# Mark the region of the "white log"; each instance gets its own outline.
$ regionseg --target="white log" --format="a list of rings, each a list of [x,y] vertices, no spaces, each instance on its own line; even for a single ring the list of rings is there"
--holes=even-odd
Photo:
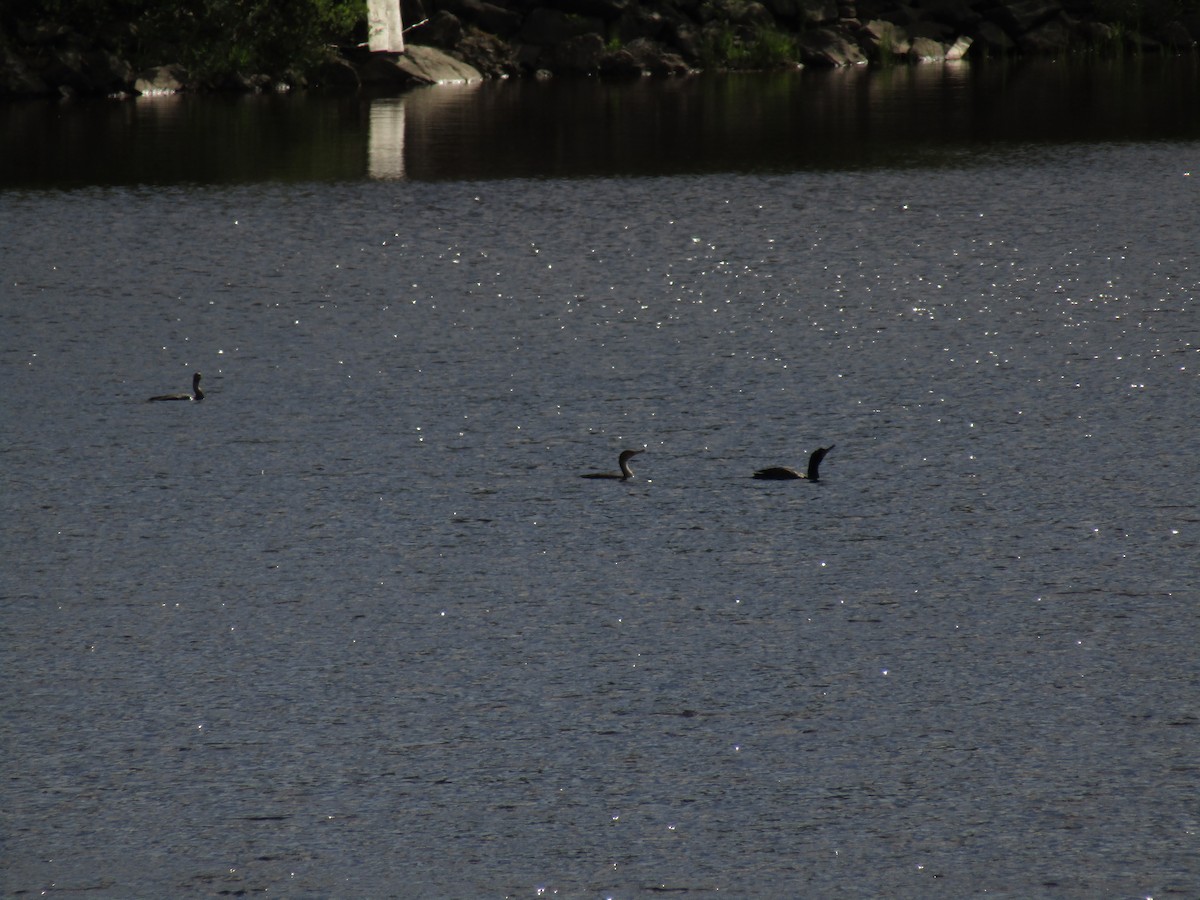
[[[399,0],[368,0],[368,44],[370,52],[385,52],[400,53],[404,52],[403,27]]]

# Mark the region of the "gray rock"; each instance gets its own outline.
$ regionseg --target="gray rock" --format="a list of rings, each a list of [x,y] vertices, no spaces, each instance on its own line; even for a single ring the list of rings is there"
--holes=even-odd
[[[365,86],[388,89],[399,89],[410,86],[413,82],[411,76],[403,69],[398,66],[399,55],[387,53],[374,53],[358,67],[358,72],[361,83]]]
[[[37,96],[51,94],[54,90],[42,77],[32,70],[25,60],[7,48],[0,45],[0,96],[8,95],[17,96]]]
[[[77,47],[77,41],[72,41],[70,45],[57,48],[46,55],[44,64],[37,73],[47,84],[67,89],[63,96],[117,94],[130,92],[134,78],[132,67],[124,60],[104,50],[82,50]]]
[[[1079,25],[1078,32],[1083,40],[1092,47],[1115,47],[1119,46],[1118,32],[1113,26],[1097,22],[1086,22]]]
[[[835,67],[863,64],[867,63],[867,57],[859,46],[848,39],[844,34],[829,28],[819,28],[802,34],[796,42],[804,65]]]
[[[946,48],[942,43],[926,37],[918,37],[913,39],[908,52],[908,58],[915,62],[943,62],[946,57]]]
[[[639,77],[649,74],[628,49],[622,48],[615,51],[605,53],[600,62],[600,74],[609,77]]]
[[[1016,48],[1016,43],[1002,28],[994,23],[985,21],[980,24],[975,34],[975,44],[984,54],[1005,55],[1015,52]]]
[[[958,32],[948,24],[932,20],[921,20],[913,24],[909,29],[910,36],[914,39],[921,38],[927,38],[942,43],[950,44],[954,39]]]
[[[463,22],[454,14],[446,10],[441,10],[436,13],[423,25],[419,29],[419,38],[425,45],[434,46],[445,49],[455,49],[461,42],[465,33]]]
[[[1125,44],[1128,51],[1135,53],[1153,53],[1161,51],[1162,47],[1158,42],[1145,34],[1137,31],[1132,31],[1125,34]]]
[[[886,61],[892,58],[904,56],[908,53],[910,42],[909,37],[905,29],[891,22],[879,19],[874,19],[864,24],[858,34],[859,44],[873,61]]]
[[[667,20],[662,14],[652,10],[647,10],[639,5],[628,10],[617,23],[616,30],[618,39],[623,43],[628,43],[634,40],[641,39],[658,40],[664,33],[667,27]]]
[[[1059,53],[1068,49],[1072,45],[1073,35],[1071,29],[1062,19],[1057,18],[1045,22],[1018,37],[1017,42],[1023,52],[1042,55],[1049,55]]]
[[[170,64],[145,70],[137,75],[133,86],[136,91],[145,95],[155,95],[172,94],[185,89],[186,80],[186,74],[180,65]]]
[[[130,91],[135,76],[132,66],[128,61],[105,50],[93,50],[84,54],[86,77],[94,88],[93,93],[126,93]]]
[[[1200,41],[1200,6],[1191,12],[1183,15],[1180,22],[1194,41]]]
[[[599,34],[589,33],[569,39],[559,44],[550,51],[548,58],[550,68],[557,73],[562,73],[590,75],[598,73],[605,54],[605,45]]]
[[[946,61],[958,61],[964,59],[973,43],[972,37],[964,36],[959,36],[949,48],[946,52]]]
[[[687,58],[693,60],[699,59],[702,51],[703,43],[703,37],[699,30],[694,28],[690,23],[674,23],[671,27],[671,36],[673,45]]]
[[[681,75],[691,73],[691,69],[679,55],[668,51],[655,42],[644,39],[640,39],[630,42],[625,48],[634,58],[642,69],[654,75]]]
[[[349,61],[341,57],[332,55],[325,62],[315,68],[311,74],[310,82],[314,87],[326,88],[338,91],[354,91],[361,87],[361,80],[358,72]]]
[[[477,69],[435,48],[419,45],[407,44],[404,52],[395,63],[396,67],[408,75],[413,82],[420,84],[470,83],[482,80],[482,75]]]
[[[443,0],[439,4],[441,10],[451,13],[461,20],[477,26],[485,32],[503,37],[512,37],[521,29],[521,16],[513,11],[482,0]]]
[[[1166,47],[1176,51],[1185,51],[1195,49],[1197,42],[1185,25],[1180,21],[1176,20],[1168,23],[1160,29],[1156,36],[1161,43]]]
[[[488,77],[495,78],[503,78],[518,74],[521,70],[514,47],[509,43],[472,27],[455,49],[455,55]]]
[[[985,14],[987,19],[999,25],[1011,36],[1023,35],[1043,24],[1062,15],[1063,9],[1059,0],[1001,0]]]

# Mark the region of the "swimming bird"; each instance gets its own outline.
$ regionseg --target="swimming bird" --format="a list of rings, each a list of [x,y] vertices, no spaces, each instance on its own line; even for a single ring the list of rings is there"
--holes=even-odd
[[[631,449],[626,449],[620,454],[619,459],[620,472],[604,472],[584,474],[580,477],[592,479],[618,479],[623,481],[633,477],[633,473],[627,462],[634,456],[643,452],[645,450]]]
[[[809,459],[806,474],[801,473],[789,467],[772,467],[756,471],[752,478],[766,480],[780,480],[805,479],[814,482],[819,481],[819,467],[826,454],[833,449],[835,445],[831,445],[827,448],[819,448],[812,453]]]
[[[199,401],[203,400],[205,396],[200,387],[201,373],[197,372],[193,374],[192,385],[192,394],[176,394],[160,395],[149,398],[147,402],[162,401]]]

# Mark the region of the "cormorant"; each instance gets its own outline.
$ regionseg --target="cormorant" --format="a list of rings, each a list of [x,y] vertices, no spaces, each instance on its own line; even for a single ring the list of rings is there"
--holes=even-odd
[[[643,450],[631,449],[627,449],[620,454],[619,459],[620,472],[608,472],[590,473],[582,475],[583,478],[596,479],[618,479],[623,481],[633,477],[633,473],[627,462],[634,456],[643,452]]]
[[[192,386],[192,394],[172,394],[156,396],[149,398],[147,402],[162,401],[200,401],[204,399],[204,394],[200,387],[201,373],[197,372],[193,374]]]
[[[825,455],[836,446],[831,444],[829,448],[819,448],[812,453],[809,459],[806,474],[801,473],[789,467],[771,467],[754,472],[753,478],[765,480],[781,480],[804,479],[814,482],[819,481],[819,466]]]

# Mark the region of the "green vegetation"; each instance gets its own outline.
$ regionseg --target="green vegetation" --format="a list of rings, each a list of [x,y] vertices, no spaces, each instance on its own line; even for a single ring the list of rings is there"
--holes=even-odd
[[[704,67],[735,69],[772,69],[793,63],[799,58],[794,38],[776,28],[761,26],[748,30],[739,30],[727,24],[705,29],[700,52],[701,63]]]
[[[215,86],[237,75],[260,74],[279,79],[322,59],[329,44],[347,44],[366,17],[366,0],[5,0],[0,16],[0,34],[18,39],[37,32],[72,33],[98,37],[105,47],[140,67],[171,63],[181,63],[197,81]]]
[[[797,61],[799,56],[794,37],[774,28],[762,27],[757,30],[751,53],[752,60],[757,68],[777,67]]]
[[[1130,32],[1153,30],[1169,22],[1180,20],[1200,12],[1200,0],[1096,0],[1095,13],[1099,20],[1119,26]]]

